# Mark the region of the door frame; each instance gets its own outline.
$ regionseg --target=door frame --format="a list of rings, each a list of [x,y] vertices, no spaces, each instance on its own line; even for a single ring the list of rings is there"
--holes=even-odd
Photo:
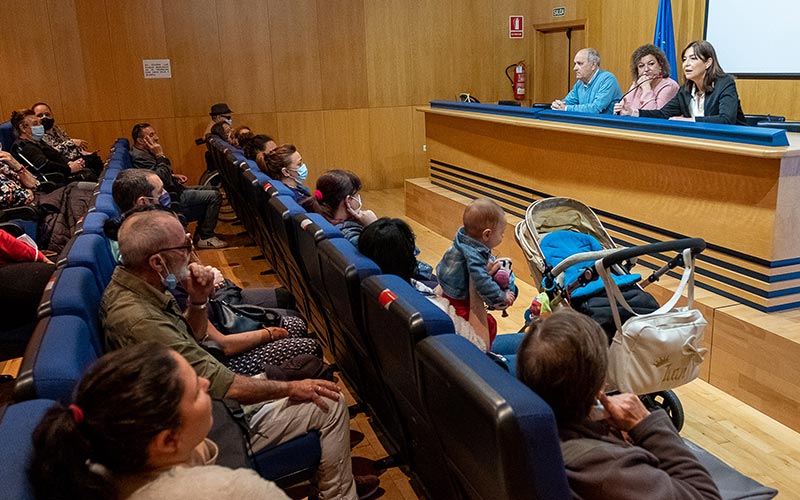
[[[588,19],[574,19],[554,22],[534,24],[533,27],[534,62],[532,84],[531,103],[535,102],[536,89],[542,84],[541,80],[542,76],[547,69],[544,65],[544,45],[543,41],[546,33],[557,31],[565,31],[569,28],[578,28],[584,30],[584,37],[588,47],[589,35],[589,26]]]

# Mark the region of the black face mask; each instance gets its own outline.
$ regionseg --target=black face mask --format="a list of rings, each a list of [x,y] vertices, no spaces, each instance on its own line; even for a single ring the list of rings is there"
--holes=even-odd
[[[53,118],[45,117],[46,118],[41,118],[41,120],[40,121],[46,131],[48,131],[53,128],[54,124],[54,120]]]

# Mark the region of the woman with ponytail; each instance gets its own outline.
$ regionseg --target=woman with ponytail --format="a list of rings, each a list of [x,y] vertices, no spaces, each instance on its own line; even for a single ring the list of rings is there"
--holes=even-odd
[[[211,401],[207,392],[209,380],[197,376],[187,361],[174,351],[160,344],[148,342],[110,353],[90,368],[76,388],[72,405],[54,407],[47,412],[33,433],[34,453],[29,472],[31,482],[37,499],[125,499],[138,500],[164,498],[180,499],[259,498],[284,500],[288,498],[277,486],[261,478],[253,470],[241,469],[233,470],[213,465],[217,454],[217,446],[206,437],[212,425]]]

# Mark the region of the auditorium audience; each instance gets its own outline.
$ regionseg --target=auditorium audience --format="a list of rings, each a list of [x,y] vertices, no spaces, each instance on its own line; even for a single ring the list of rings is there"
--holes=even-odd
[[[227,243],[217,237],[214,233],[222,200],[220,193],[215,187],[207,186],[184,186],[187,180],[186,176],[174,173],[169,159],[165,154],[159,142],[159,137],[154,128],[148,123],[138,123],[133,128],[132,132],[133,146],[130,152],[133,164],[136,168],[142,168],[154,171],[160,178],[164,187],[170,194],[172,201],[179,205],[179,213],[185,217],[188,222],[198,221],[194,239],[198,248],[227,248]]]
[[[260,169],[271,178],[280,181],[292,190],[294,201],[304,206],[311,196],[310,191],[303,184],[307,178],[308,174],[308,169],[303,160],[301,155],[297,150],[295,146],[291,144],[284,144],[261,156],[262,160],[259,165]],[[262,164],[264,168],[260,168]]]
[[[62,174],[67,181],[97,181],[97,174],[86,167],[84,159],[68,160],[59,152],[44,142],[45,128],[31,109],[23,109],[12,112],[11,123],[14,134],[17,139],[14,145],[16,149],[12,149],[14,156],[37,176],[55,173]]]
[[[335,169],[327,171],[318,178],[314,195],[308,205],[307,210],[322,214],[328,221],[337,226],[354,246],[358,246],[358,239],[363,229],[377,219],[373,211],[369,210],[364,210],[359,192],[362,186],[360,178],[351,171]]]
[[[211,268],[214,274],[214,290],[212,298],[231,304],[248,304],[271,308],[278,316],[278,325],[265,327],[261,329],[223,335],[214,325],[223,322],[209,311],[208,338],[219,345],[228,359],[224,362],[233,372],[245,375],[254,375],[263,371],[265,364],[277,366],[298,356],[307,354],[322,358],[322,352],[316,341],[307,335],[307,326],[304,320],[288,310],[294,303],[290,293],[284,289],[260,288],[241,289],[225,278],[217,268]],[[141,169],[127,169],[120,172],[114,182],[111,192],[116,202],[126,214],[137,206],[143,209],[158,203],[157,193],[164,193],[160,180],[153,172]],[[189,307],[187,292],[179,282],[171,292],[178,302],[180,309],[184,311]],[[119,257],[117,234],[112,234],[112,251]],[[199,258],[192,252],[191,261],[200,263]]]
[[[373,260],[380,268],[382,273],[396,275],[412,285],[415,289],[447,314],[452,321],[456,333],[466,338],[478,348],[485,352],[490,351],[489,347],[483,338],[477,334],[469,321],[458,315],[448,300],[435,293],[433,289],[422,282],[414,278],[417,266],[415,236],[411,228],[403,220],[383,217],[365,228],[359,240],[359,252]],[[523,334],[506,334],[497,336],[491,348],[491,352],[500,356],[510,371],[514,374],[516,359],[516,352]]]
[[[98,177],[103,168],[103,162],[96,152],[88,152],[89,146],[87,141],[71,138],[65,130],[55,124],[55,120],[51,109],[49,105],[42,102],[38,102],[32,106],[32,110],[40,120],[45,130],[43,141],[56,150],[65,158],[69,161],[83,158],[85,165]]]
[[[33,456],[29,471],[30,481],[37,499],[115,499],[144,500],[148,499],[251,498],[285,500],[289,498],[274,484],[262,478],[253,470],[242,468],[236,470],[215,465],[220,448],[207,437],[213,422],[208,379],[198,376],[184,358],[169,348],[153,342],[147,342],[105,355],[90,367],[77,386],[71,404],[65,406],[59,403],[47,411],[33,434]]]
[[[231,126],[227,123],[223,121],[215,124],[211,127],[210,134],[216,136],[226,142],[230,143],[231,139]]]
[[[685,77],[685,81],[675,97],[659,109],[650,110],[646,109],[641,110],[625,106],[621,107],[620,114],[625,115],[714,123],[746,125],[734,79],[723,71],[719,63],[713,46],[704,40],[690,42],[682,53],[682,65]]]
[[[36,178],[25,168],[8,152],[2,150],[2,145],[0,145],[0,209],[3,209],[27,205],[34,201],[34,191],[37,187],[38,183]]]
[[[549,404],[557,421],[568,481],[574,497],[585,499],[719,499],[720,495],[712,478],[685,444],[663,409],[649,413],[636,395],[630,393],[607,396],[605,392],[608,344],[606,335],[597,323],[583,314],[568,309],[553,313],[524,338],[520,347],[517,362],[518,378]],[[599,412],[592,410],[598,400],[602,407]]]
[[[0,294],[0,317],[3,318],[0,324],[0,360],[14,358],[22,355],[38,320],[37,310],[45,288],[56,266],[37,248],[16,238],[5,231],[0,230]]]
[[[326,380],[306,380],[281,382],[260,377],[247,377],[235,374],[199,346],[198,342],[206,338],[208,321],[207,308],[209,298],[213,292],[213,273],[204,266],[190,261],[190,244],[182,226],[173,214],[161,211],[150,211],[131,215],[123,223],[119,232],[120,251],[125,265],[116,267],[102,300],[100,317],[108,346],[113,349],[152,340],[174,348],[192,365],[198,376],[209,379],[209,393],[216,398],[226,397],[250,406],[251,443],[252,452],[257,452],[267,446],[285,442],[311,430],[319,430],[322,454],[317,483],[321,498],[355,499],[360,492],[377,489],[379,480],[373,476],[366,476],[355,482],[352,474],[349,445],[349,419],[346,405],[337,385]],[[188,293],[189,305],[184,315],[172,297],[164,293],[180,282]]]
[[[259,166],[259,168],[263,170],[262,165],[259,161],[258,156],[270,152],[278,146],[271,137],[263,134],[259,134],[254,136],[242,147],[244,156],[248,159],[255,161]]]
[[[577,80],[574,86],[563,100],[555,100],[551,105],[551,109],[556,110],[581,112],[599,114],[611,114],[615,103],[621,99],[622,93],[616,78],[613,74],[600,68],[600,55],[594,48],[585,48],[578,51],[575,56],[573,69]]]
[[[229,124],[227,125],[232,126],[232,116],[233,112],[226,103],[218,103],[211,106],[210,113],[211,120],[205,129],[204,136],[211,133],[211,129],[214,124],[223,122]]]
[[[614,105],[614,110],[617,115],[624,106],[630,109],[645,109],[649,110],[660,109],[677,94],[679,87],[678,83],[670,77],[671,69],[663,50],[651,44],[646,44],[636,49],[631,58],[631,66],[632,82],[627,94],[622,100]]]

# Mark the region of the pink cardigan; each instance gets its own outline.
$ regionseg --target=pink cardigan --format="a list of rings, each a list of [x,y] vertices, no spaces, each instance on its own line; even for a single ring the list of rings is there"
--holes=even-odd
[[[678,83],[671,78],[661,79],[651,90],[645,92],[642,86],[633,92],[627,95],[623,100],[623,104],[632,109],[657,110],[660,109],[667,103],[674,98],[679,89]],[[634,82],[629,89],[630,90],[635,86],[636,82]]]

